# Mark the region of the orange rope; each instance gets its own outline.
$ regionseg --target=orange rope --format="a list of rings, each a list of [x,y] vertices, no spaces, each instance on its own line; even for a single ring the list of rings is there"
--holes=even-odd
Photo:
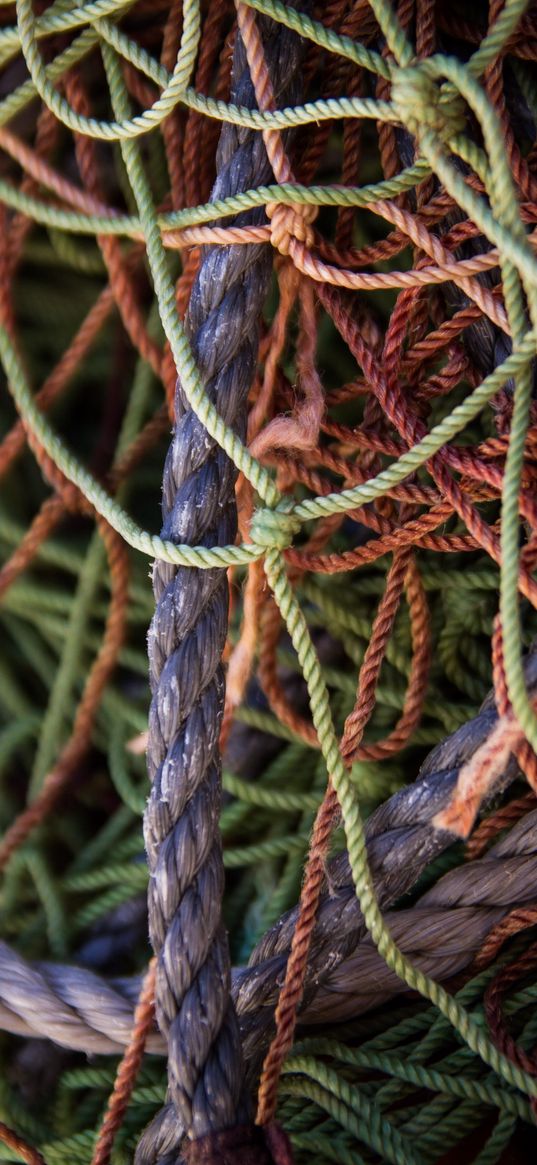
[[[0,1139],[8,1148],[12,1149],[23,1158],[27,1165],[45,1165],[44,1159],[41,1153],[34,1147],[30,1145],[18,1134],[2,1121],[0,1121]]]
[[[154,1021],[154,1001],[157,960],[152,957],[142,984],[134,1016],[132,1034],[117,1071],[113,1091],[108,1101],[106,1112],[96,1142],[92,1158],[91,1165],[108,1165],[116,1136],[122,1124],[143,1058],[146,1040]]]

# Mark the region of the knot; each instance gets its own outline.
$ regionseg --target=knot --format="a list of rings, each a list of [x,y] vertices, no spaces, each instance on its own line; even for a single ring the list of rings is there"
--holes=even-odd
[[[305,245],[308,249],[312,247],[314,240],[314,233],[311,225],[317,216],[318,208],[312,205],[300,204],[287,205],[282,203],[269,203],[266,207],[266,211],[271,227],[271,243],[282,255],[287,256],[289,253],[291,241],[295,240]]]
[[[250,526],[250,536],[253,543],[268,550],[273,549],[284,550],[292,545],[293,539],[301,526],[301,520],[288,510],[280,509],[260,508],[254,512]]]
[[[393,75],[391,94],[391,101],[400,120],[416,138],[423,128],[432,129],[444,142],[464,131],[466,123],[465,104],[460,94],[453,89],[452,85],[440,84],[421,67],[417,66],[399,70]]]

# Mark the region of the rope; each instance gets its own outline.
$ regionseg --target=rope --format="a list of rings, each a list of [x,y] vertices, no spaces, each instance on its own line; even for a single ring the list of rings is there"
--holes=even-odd
[[[153,946],[157,953],[156,1004],[159,1023],[167,1038],[169,1091],[179,1126],[195,1142],[243,1121],[241,1049],[235,1017],[229,1001],[229,957],[220,919],[223,867],[217,831],[219,772],[216,750],[223,708],[223,679],[219,662],[226,634],[227,588],[224,574],[171,573],[157,563],[153,578],[157,607],[148,639],[152,691],[148,759],[152,788],[144,825],[150,873],[149,918]],[[206,390],[230,426],[242,434],[246,425],[245,405],[257,347],[257,321],[266,291],[269,268],[267,251],[230,250],[205,253],[191,297],[186,325]],[[176,427],[164,474],[164,540],[231,543],[235,532],[235,474],[226,454],[208,443],[205,431],[184,397],[180,380],[175,405]],[[224,131],[220,143],[216,197],[236,193],[238,174],[241,185],[265,179],[266,167],[259,138]],[[281,37],[274,38],[270,53],[282,88],[298,67],[298,57],[293,43],[287,51]],[[234,67],[234,90],[245,104],[251,100],[238,39]],[[189,1154],[194,1159],[206,1159],[201,1148]],[[196,1048],[192,1044],[192,1031],[197,1031]],[[277,538],[283,519],[274,527]]]
[[[524,902],[532,899],[532,873],[535,857],[537,818],[533,811],[479,861],[450,870],[410,908],[387,912],[385,919],[414,963],[436,979],[448,980],[468,966],[486,934],[497,933],[510,906],[516,902],[518,915],[525,911]],[[0,949],[1,1026],[7,1030],[50,1038],[64,1046],[109,1054],[128,1044],[139,981],[106,982],[84,968],[55,965],[30,967],[4,943]],[[351,887],[337,867],[327,873],[337,884],[339,903],[325,889],[321,898],[314,944],[308,964],[305,988],[306,1001],[300,1012],[300,1025],[343,1022],[382,1004],[402,990],[401,983],[380,958],[363,928]],[[256,958],[251,968],[233,971],[232,988],[252,1075],[268,1039],[277,991],[274,977],[276,952],[284,965],[287,954],[278,938],[279,929],[289,933],[291,919],[284,919],[265,937],[265,946],[275,942],[266,958]],[[368,851],[375,868],[375,882],[380,899],[389,903],[395,895],[384,886],[389,873],[392,882],[403,873],[403,846],[398,872],[374,861],[378,850],[384,857],[402,827],[395,825],[391,830],[369,838]],[[327,969],[324,943],[330,929],[346,918],[345,955]],[[150,1052],[164,1054],[166,1044],[155,1029],[147,1042]],[[145,1024],[147,1020],[147,1002],[140,997]],[[152,985],[144,986],[144,996],[151,997]],[[407,834],[416,826],[406,825]]]
[[[152,935],[159,958],[156,1010],[168,1037],[170,1094],[140,1143],[138,1161],[162,1159],[188,1135],[192,1161],[258,1152],[286,1161],[290,1150],[277,1131],[227,1133],[250,1118],[238,1030],[229,1001],[229,955],[220,923],[223,868],[252,871],[257,899],[242,874],[232,875],[226,909],[235,920],[232,939],[240,963],[262,931],[250,972],[236,976],[234,990],[251,1081],[278,1017],[279,1043],[260,1120],[271,1121],[298,1006],[313,1012],[353,952],[367,949],[376,971],[431,1000],[480,1079],[467,1103],[492,1101],[501,1114],[482,1158],[503,1152],[515,1111],[527,1120],[536,1085],[505,1035],[497,1005],[491,1040],[465,995],[452,997],[397,940],[406,911],[380,914],[470,824],[486,799],[520,770],[534,783],[536,732],[531,660],[521,662],[536,603],[534,358],[537,317],[534,180],[535,94],[530,72],[537,48],[534,14],[521,0],[491,6],[487,27],[424,3],[332,3],[308,14],[274,0],[248,0],[237,12],[249,66],[228,4],[208,13],[199,5],[98,0],[68,10],[60,3],[38,16],[29,0],[17,0],[15,25],[1,12],[0,59],[7,77],[0,109],[2,223],[0,353],[18,418],[2,445],[0,470],[27,489],[31,503],[0,508],[0,537],[7,550],[0,585],[8,632],[0,762],[10,773],[33,750],[45,690],[48,700],[25,805],[18,783],[7,777],[1,848],[8,932],[35,946],[37,899],[52,952],[63,960],[78,930],[125,906],[146,884],[135,826],[146,793],[127,739],[144,731],[143,655],[131,636],[150,614],[142,562],[127,594],[127,545],[153,558],[157,608],[150,639],[153,697],[149,741],[152,788],[146,816]],[[332,1046],[333,1068],[308,1051],[282,1078],[280,1114],[303,1152],[317,1120],[321,1149],[343,1161],[362,1142],[386,1160],[422,1160],[422,1147],[402,1130],[405,1091],[383,1107],[345,1079],[345,1053]],[[500,599],[492,652],[498,719],[489,705],[416,787],[387,802],[365,831],[362,816],[404,779],[407,754],[445,736],[478,704],[490,680],[487,658],[498,578]],[[78,1129],[64,1151],[8,1101],[5,1116],[54,1161],[91,1159],[100,1111],[60,1125]],[[27,257],[42,254],[91,288],[84,314],[53,301],[27,284]],[[223,860],[217,833],[220,792],[218,736],[233,749],[242,718],[255,756],[255,731],[270,729],[272,761],[224,775]],[[171,411],[177,369],[176,428],[165,470],[162,536],[153,535],[144,469],[167,424],[156,380]],[[104,352],[113,376],[95,450],[91,449],[91,400],[68,430],[75,453],[58,433],[83,396],[70,382],[92,362],[96,402]],[[532,904],[515,900],[490,919],[488,952],[532,920]],[[121,1155],[134,1105],[150,1120],[165,1097],[145,1109],[132,1073],[112,1133]],[[323,881],[332,833],[341,813],[348,848]],[[78,539],[88,520],[96,521],[110,562],[96,549],[82,556]],[[364,123],[379,143],[377,170],[368,173],[360,139]],[[104,752],[115,789],[102,794],[91,746]],[[52,494],[41,493],[21,459],[26,441]],[[300,910],[284,914],[297,897],[314,811],[318,810]],[[95,792],[102,832],[89,843],[86,811]],[[484,826],[480,845],[513,820],[514,808]],[[119,383],[137,367],[123,425]],[[442,51],[457,35],[466,45],[463,63]],[[257,653],[269,710],[251,681]],[[465,554],[445,569],[434,566],[430,553]],[[225,715],[221,655],[225,649],[231,681]],[[101,159],[112,142],[117,148],[113,182]],[[50,813],[61,795],[67,816],[63,832]],[[106,88],[96,115],[90,69]],[[157,301],[147,316],[146,257]],[[410,1113],[429,1153],[435,1134]],[[17,678],[19,659],[31,660],[31,684]],[[223,125],[215,187],[212,162],[219,123]],[[263,999],[259,1022],[252,1023],[247,1000]],[[335,576],[363,566],[344,591]],[[294,105],[297,71],[303,81],[304,105]],[[508,1084],[509,1112],[501,1107],[499,1078]],[[475,859],[459,875],[469,883],[480,867]],[[32,334],[32,359],[25,350],[23,315]],[[249,574],[241,623],[242,567]],[[51,570],[67,574],[63,588],[53,584]],[[271,305],[261,318],[272,267]],[[395,307],[380,298],[399,288]],[[31,101],[43,102],[34,126]]]

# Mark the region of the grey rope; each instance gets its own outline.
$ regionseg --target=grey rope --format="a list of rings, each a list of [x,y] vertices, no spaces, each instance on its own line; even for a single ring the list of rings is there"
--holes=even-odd
[[[148,766],[152,787],[145,815],[144,829],[150,877],[149,920],[151,941],[158,958],[156,1001],[158,1023],[167,1040],[169,1095],[175,1114],[175,1136],[197,1139],[246,1119],[240,1034],[231,998],[228,942],[221,921],[223,869],[218,823],[221,797],[221,778],[218,742],[223,711],[224,681],[221,659],[227,628],[228,593],[225,570],[198,571],[157,562],[152,576],[157,606],[148,638],[152,697],[149,725]],[[206,248],[191,298],[185,326],[208,394],[227,423],[245,438],[248,389],[252,382],[258,346],[258,324],[271,273],[271,252],[266,246]],[[233,543],[236,533],[235,466],[209,436],[184,399],[179,382],[176,397],[176,428],[164,468],[162,537],[172,542],[213,546]],[[227,124],[222,131],[217,156],[217,178],[211,198],[224,198],[270,180],[271,172],[261,135]],[[289,96],[289,79],[296,77],[301,51],[300,42],[288,29],[264,24],[266,57],[278,96]],[[234,57],[232,101],[253,108],[256,101],[239,35]],[[236,222],[259,221],[253,215],[242,216]]]
[[[371,815],[366,828],[368,855],[380,906],[387,909],[411,890],[427,866],[453,843],[452,835],[433,828],[431,823],[436,814],[448,803],[461,767],[485,740],[498,719],[492,693],[487,698],[478,714],[432,750],[422,766],[417,780],[392,796]],[[365,926],[355,893],[347,855],[344,851],[329,864],[329,891],[322,898],[311,943],[309,959],[311,969],[303,996],[302,1010],[313,1008],[319,991],[356,949],[365,933]],[[263,986],[252,976],[238,982],[236,990],[241,1019],[244,1052],[250,1073],[256,1073],[258,1065],[255,1050],[259,1045],[263,1021],[267,1026],[266,1040],[270,1039],[279,983],[284,973],[297,915],[295,907],[261,938],[250,959],[250,968],[256,969]],[[512,757],[501,778],[489,792],[489,799],[514,780],[519,770]],[[537,688],[537,655],[529,654],[526,661],[525,672],[529,692]],[[264,1020],[259,1005],[259,998],[265,999]]]
[[[421,970],[443,982],[469,966],[489,931],[509,910],[533,902],[537,867],[537,809],[528,813],[482,858],[449,871],[409,909],[387,911],[385,918],[395,939]],[[99,1054],[120,1053],[128,1042],[140,980],[136,978],[106,981],[84,968],[49,964],[29,965],[5,943],[0,943],[0,1028],[18,1034],[47,1038],[65,1047]],[[356,1018],[406,989],[381,958],[368,935],[364,936],[354,949],[321,984],[313,1001],[301,1012],[301,1026],[338,1023]],[[256,998],[250,1053],[257,1064],[267,1047],[267,1025],[260,1021],[264,1009],[274,1007],[275,999],[270,991],[271,975],[258,975],[258,966],[233,972],[233,993],[240,1024],[244,1022],[243,1008]],[[166,1043],[156,1029],[148,1038],[147,1051],[165,1055]],[[334,899],[326,894],[322,905],[335,910]],[[316,965],[309,960],[308,981],[316,974]]]
[[[452,835],[436,830],[431,824],[434,817],[448,802],[457,780],[459,769],[485,740],[496,723],[497,714],[492,693],[475,717],[438,745],[425,760],[417,780],[394,795],[371,815],[366,830],[368,854],[380,906],[385,910],[411,890],[427,866],[453,843]],[[250,1085],[254,1087],[263,1053],[273,1030],[274,1009],[285,969],[297,913],[295,908],[267,932],[252,955],[249,968],[237,976],[233,991],[240,1020],[243,1050]],[[328,874],[329,891],[323,895],[310,948],[308,974],[301,1011],[314,1009],[317,994],[355,950],[366,931],[354,889],[345,852],[330,862]],[[181,1141],[171,1104],[166,1104],[142,1134],[137,1150],[136,1165],[171,1165],[176,1160]],[[518,775],[518,766],[512,757],[504,772],[489,793],[490,798],[505,789]],[[529,693],[537,690],[537,654],[533,650],[526,659],[525,674]]]

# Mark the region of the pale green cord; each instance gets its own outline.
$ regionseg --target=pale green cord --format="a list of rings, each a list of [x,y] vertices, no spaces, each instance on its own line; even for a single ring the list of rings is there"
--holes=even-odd
[[[406,1058],[385,1052],[376,1053],[361,1049],[355,1050],[331,1039],[315,1040],[315,1052],[340,1063],[380,1072],[411,1084],[462,1099],[472,1099],[483,1105],[489,1104],[504,1112],[531,1122],[531,1108],[528,1102],[517,1093],[509,1092],[498,1080],[497,1085],[491,1082],[484,1083],[455,1073],[443,1072],[430,1065],[424,1066]],[[288,1056],[284,1069],[284,1073],[302,1073],[316,1080],[325,1087],[337,1087],[335,1074],[326,1076],[326,1064],[299,1049]],[[335,1095],[342,1095],[340,1090]]]
[[[532,369],[528,367],[517,374],[510,438],[504,474],[502,493],[500,614],[502,621],[504,660],[509,697],[516,716],[527,738],[535,749],[537,745],[537,717],[527,694],[522,661],[522,639],[518,594],[519,562],[519,501],[525,444],[532,394]],[[537,320],[537,267],[519,215],[515,187],[505,154],[500,122],[482,91],[460,66],[447,58],[440,58],[434,67],[454,81],[480,119],[494,180],[491,186],[491,208],[500,223],[527,253],[533,267],[527,273],[519,267],[526,293],[528,308],[534,327]],[[519,344],[527,332],[524,303],[516,269],[508,258],[501,262],[505,300],[515,345]],[[501,256],[508,251],[502,245]]]
[[[403,1137],[394,1124],[383,1115],[376,1104],[368,1100],[361,1089],[352,1087],[337,1077],[341,1087],[342,1096],[310,1079],[299,1077],[286,1082],[286,1090],[293,1094],[312,1099],[329,1113],[358,1140],[376,1151],[385,1165],[423,1165],[423,1157],[408,1138]]]
[[[373,891],[355,785],[341,764],[323,674],[313,648],[305,621],[285,575],[280,549],[287,545],[301,522],[325,514],[344,512],[377,497],[420,467],[467,424],[510,377],[517,377],[511,443],[505,473],[502,544],[502,611],[510,675],[510,692],[517,715],[521,718],[513,696],[513,671],[520,663],[520,631],[515,610],[518,580],[518,499],[522,453],[529,405],[530,363],[535,354],[536,334],[527,330],[520,293],[519,278],[524,282],[534,328],[537,320],[537,266],[511,197],[512,183],[501,154],[501,136],[482,91],[471,81],[470,72],[480,72],[512,29],[524,7],[509,0],[497,22],[466,69],[438,57],[417,67],[416,73],[435,78],[449,76],[449,84],[464,94],[482,125],[487,155],[467,147],[456,134],[449,141],[450,149],[458,150],[490,184],[491,208],[471,190],[450,163],[444,141],[426,127],[419,139],[426,157],[414,171],[408,189],[432,168],[468,213],[499,248],[514,344],[514,353],[418,445],[372,481],[326,498],[312,499],[274,513],[280,499],[270,475],[265,474],[209,407],[175,310],[174,291],[159,230],[215,217],[213,206],[157,219],[136,144],[121,133],[123,154],[138,207],[138,215],[105,220],[111,233],[144,233],[162,319],[190,403],[211,434],[253,482],[272,515],[264,509],[257,516],[255,546],[214,549],[174,547],[142,531],[78,464],[69,456],[36,408],[10,345],[0,334],[2,356],[17,404],[27,424],[62,469],[71,469],[71,476],[90,498],[105,507],[105,515],[131,544],[149,554],[165,557],[168,561],[199,566],[245,563],[266,553],[266,572],[284,616],[308,684],[314,718],[326,764],[339,796],[346,829],[350,862],[365,921],[383,957],[402,979],[434,1003],[471,1048],[511,1084],[532,1096],[537,1093],[536,1083],[514,1067],[491,1046],[480,1021],[470,1016],[460,1000],[452,1000],[439,986],[415,970],[401,954],[386,929]],[[314,109],[318,116],[372,116],[405,122],[423,114],[423,99],[417,86],[414,105],[403,103],[397,87],[398,69],[389,62],[382,73],[370,53],[370,67],[384,77],[387,70],[395,83],[395,107],[370,103],[330,102],[318,103],[268,117],[249,113],[247,119],[238,123],[265,127],[269,124],[305,124]],[[137,119],[130,118],[118,63],[110,44],[130,60],[137,47],[106,18],[88,32],[83,51],[95,46],[99,32],[117,121],[101,123],[109,137],[110,127],[132,126]],[[279,837],[230,849],[226,861],[230,866],[279,857],[305,850],[306,835]],[[405,68],[413,61],[413,50],[397,23],[391,6],[381,0],[370,1],[393,53]],[[474,1100],[498,1104],[511,1121],[513,1110],[527,1116],[527,1106],[519,1095],[500,1091],[489,1080],[485,1083],[472,1082]],[[233,122],[247,115],[245,111],[203,98],[186,89],[169,108],[180,102]],[[82,907],[77,916],[78,927],[100,916],[104,909],[127,898],[124,885],[115,886],[89,907]],[[394,1142],[392,1129],[383,1125],[381,1131],[373,1113],[375,1144],[385,1160],[410,1161],[410,1156],[401,1157],[400,1146],[407,1141]],[[296,30],[332,51],[341,51],[353,60],[350,45],[336,47],[336,40],[323,40],[322,28],[296,12]],[[349,1086],[338,1077],[342,1101],[342,1124],[362,1136],[349,1104],[361,1106],[362,1098],[349,1093]],[[61,229],[92,230],[97,218],[44,208],[46,213],[65,214]],[[384,1060],[397,1069],[398,1078],[424,1083],[428,1069],[407,1067],[406,1061],[396,1056]],[[325,1074],[323,1086],[307,1085],[312,1096],[334,1113],[339,1102]],[[494,1160],[502,1137],[508,1136],[511,1127],[499,1120],[497,1141],[490,1137],[479,1165]],[[460,1096],[460,1077],[449,1077],[436,1067],[427,1080]],[[367,205],[362,191],[333,192],[332,205]],[[289,23],[277,0],[251,0],[251,6]],[[250,799],[260,812],[279,804],[282,811],[284,793],[274,801],[258,788]],[[313,191],[287,187],[288,200],[323,204]],[[110,692],[105,701],[106,714],[113,716],[113,709],[125,711],[129,701]],[[119,865],[121,880],[135,885],[142,875],[137,865]],[[248,783],[231,778],[230,791],[249,800]],[[304,797],[313,799],[313,794],[293,794],[286,807],[305,807]],[[275,187],[249,193],[258,206],[269,201],[265,191],[283,189]],[[57,62],[46,71],[49,78],[62,75]],[[29,12],[28,0],[19,0],[19,16]],[[394,180],[390,193],[384,186],[384,198],[398,193]],[[118,788],[125,793],[124,773],[120,774]],[[25,101],[32,90],[30,82],[24,87]],[[147,54],[144,67],[155,70]],[[81,36],[72,51],[81,52]],[[108,5],[111,16],[120,6]],[[226,207],[217,213],[230,213],[229,199]],[[139,715],[133,708],[130,723]]]
[[[210,435],[225,451],[238,469],[245,475],[261,498],[272,508],[282,500],[270,474],[252,457],[233,431],[226,425],[207,396],[196,365],[188,339],[179,319],[176,307],[174,286],[169,271],[166,253],[161,239],[150,189],[142,166],[138,147],[134,141],[126,140],[121,143],[122,154],[138,209],[163,328],[169,342],[184,393],[189,403]],[[127,97],[116,54],[107,45],[102,44],[103,59],[107,73],[113,105],[116,110],[128,108]],[[248,549],[242,550],[249,560]]]
[[[50,948],[54,958],[61,959],[67,953],[67,933],[66,920],[61,901],[54,880],[42,855],[32,848],[25,855],[25,863],[31,874],[38,895],[43,905],[45,915],[47,922],[47,931]]]
[[[398,101],[391,91],[401,118],[424,118],[425,126],[419,133],[419,146],[448,191],[499,248],[505,298],[515,345],[520,342],[526,331],[524,307],[518,280],[520,275],[526,294],[529,313],[534,327],[537,321],[537,265],[518,212],[516,191],[505,153],[501,123],[485,94],[472,75],[478,75],[509,37],[527,6],[519,0],[507,0],[501,16],[472,60],[471,69],[448,57],[432,57],[413,70],[414,84],[409,84],[409,75],[399,74],[405,88]],[[517,719],[533,748],[537,748],[537,717],[527,695],[522,660],[522,638],[518,597],[519,551],[519,500],[525,441],[528,426],[532,389],[531,369],[527,367],[518,373],[510,438],[502,489],[500,614],[502,621],[504,661],[509,697]],[[438,79],[445,75],[464,97],[479,120],[489,158],[491,210],[466,184],[463,178],[452,168],[438,136],[426,126],[426,117],[419,88],[420,78],[428,75]],[[395,15],[384,0],[369,0],[399,64],[409,65],[408,42],[398,31]]]
[[[532,332],[526,334],[520,346],[447,416],[407,452],[401,455],[398,460],[370,481],[356,487],[322,497],[305,500],[294,507],[293,514],[304,521],[330,514],[349,511],[377,498],[399,483],[421,466],[470,422],[509,379],[528,366],[534,355],[537,336]]]
[[[482,75],[488,65],[496,59],[515,31],[522,16],[528,9],[530,0],[506,0],[493,25],[484,37],[480,44],[467,63],[466,68],[476,78]]]
[[[51,689],[48,706],[44,717],[29,787],[29,795],[32,799],[39,790],[45,777],[55,758],[65,727],[66,718],[70,710],[69,697],[76,680],[80,654],[80,643],[99,585],[105,560],[104,551],[100,537],[96,534],[92,540],[79,578],[79,582],[66,630],[63,652]]]
[[[321,26],[293,9],[278,5],[277,10],[287,15],[281,21],[290,27],[303,22],[305,27],[314,34],[310,39],[352,60],[358,65],[387,78],[391,75],[391,65],[378,55],[345,37],[323,30]],[[122,56],[147,76],[157,87],[164,89],[170,86],[171,75],[162,63],[157,61],[145,50],[114,24],[106,20],[100,20],[98,27],[102,38]],[[275,123],[265,121],[268,112],[250,109],[207,97],[188,87],[181,98],[181,103],[216,117],[234,121],[238,118],[247,119],[242,124],[255,128]],[[298,106],[284,111],[275,111],[279,120],[282,116],[303,118],[305,109],[311,111],[315,106],[320,111],[324,106],[315,101],[303,107]],[[377,107],[368,103],[362,108],[370,110]],[[380,108],[387,109],[382,103]]]
[[[398,64],[403,67],[407,67],[414,61],[414,51],[405,33],[401,27],[395,13],[390,0],[369,0],[370,6],[385,38],[388,46]]]
[[[525,287],[533,326],[537,326],[537,260],[527,238],[526,232],[519,213],[516,189],[506,156],[501,123],[482,88],[459,62],[450,57],[438,55],[423,62],[421,67],[425,75],[437,78],[444,76],[448,78],[465,99],[475,114],[482,130],[489,161],[491,210],[486,207],[481,197],[476,195],[463,183],[472,200],[469,216],[484,229],[491,240],[496,242],[500,250],[500,259],[507,258],[516,264]],[[425,142],[429,142],[430,131],[425,130]],[[428,152],[426,143],[423,151]],[[483,215],[483,223],[478,220]]]
[[[317,655],[313,646],[306,621],[287,577],[281,554],[272,549],[265,557],[265,570],[268,581],[284,620],[299,660],[308,689],[313,720],[325,762],[340,804],[347,841],[349,861],[357,896],[367,928],[383,959],[392,970],[411,987],[430,1000],[448,1019],[468,1046],[508,1082],[531,1096],[537,1096],[537,1081],[514,1065],[498,1051],[465,1009],[438,984],[413,966],[396,945],[387,928],[378,905],[368,862],[364,829],[356,791],[342,762],[331,715],[328,696]]]
[[[17,355],[5,329],[0,326],[0,358],[4,366],[9,386],[20,413],[39,442],[68,480],[75,484],[94,507],[129,544],[150,557],[157,557],[177,565],[196,566],[203,569],[234,564],[245,564],[260,556],[262,549],[252,546],[236,547],[232,546],[212,549],[177,546],[141,529],[122,508],[76,460],[66,449],[34,402]]]
[[[183,23],[180,49],[170,83],[151,108],[140,115],[120,122],[105,122],[77,114],[50,81],[39,51],[35,34],[35,20],[31,0],[16,0],[17,22],[22,50],[31,77],[38,93],[59,120],[74,131],[105,140],[121,140],[139,135],[161,124],[178,102],[189,84],[199,46],[201,23],[199,4],[194,0],[188,0],[183,7]],[[96,20],[95,25],[97,32],[100,21]]]
[[[80,569],[78,588],[70,610],[62,654],[52,687],[47,710],[44,717],[29,787],[30,798],[35,796],[57,753],[66,715],[70,714],[69,695],[76,678],[76,670],[81,645],[84,641],[89,617],[95,607],[95,599],[106,559],[100,536],[94,535],[84,562]],[[114,464],[139,430],[141,417],[144,408],[151,371],[144,362],[140,360],[138,373],[135,377],[118,439]],[[153,312],[150,330],[154,330],[156,316]],[[120,486],[119,497],[125,494],[125,485]]]
[[[247,781],[228,771],[224,770],[223,777],[223,784],[224,790],[247,804],[268,808],[280,812],[299,812],[318,809],[323,794],[307,793],[299,793],[274,789],[265,789],[257,783]]]
[[[381,495],[421,466],[476,415],[506,381],[531,361],[535,344],[534,333],[527,333],[519,348],[485,379],[451,414],[397,461],[369,482],[337,494],[308,500],[279,512],[273,509],[274,522],[268,522],[268,511],[258,511],[257,543],[217,548],[178,546],[142,529],[67,450],[35,403],[14,348],[5,329],[0,326],[0,356],[17,408],[33,434],[68,480],[74,483],[95,508],[130,545],[147,555],[176,564],[208,569],[216,566],[243,565],[260,557],[271,544],[280,544],[280,532],[288,545],[285,527],[290,520],[304,521],[327,514],[349,511]],[[174,337],[176,363],[181,370],[182,386],[203,423],[257,490],[272,505],[280,496],[270,476],[251,456],[234,433],[226,426],[206,397],[194,363],[190,348],[172,304],[166,302],[167,338]],[[170,276],[160,271],[161,293],[172,287]],[[166,258],[155,226],[152,239],[165,264]],[[165,307],[159,294],[161,310]]]
[[[172,231],[211,222],[215,219],[276,202],[295,204],[341,207],[360,207],[395,196],[417,186],[431,172],[427,161],[421,160],[401,171],[395,178],[359,187],[335,187],[316,185],[310,187],[287,183],[264,186],[209,203],[157,216],[158,225],[164,231]],[[0,184],[0,200],[43,225],[74,233],[108,235],[138,238],[142,232],[139,217],[110,211],[107,215],[92,215],[51,205],[1,179]]]
[[[108,16],[121,17],[136,0],[93,0],[89,3],[71,8],[66,8],[62,5],[54,4],[43,14],[34,18],[34,37],[40,39],[54,33],[67,32]],[[20,33],[16,24],[0,30],[0,65],[6,61],[5,49],[20,50]],[[8,0],[10,7],[14,0]]]
[[[281,23],[317,45],[352,61],[358,66],[389,80],[392,72],[392,64],[379,54],[371,51],[349,37],[341,35],[310,18],[307,14],[277,0],[244,0],[245,5]]]
[[[200,9],[196,0],[187,0],[183,9],[183,30],[180,50],[174,70],[166,86],[151,108],[134,117],[126,116],[120,120],[110,122],[78,114],[55,88],[40,55],[36,38],[31,0],[16,0],[17,20],[21,46],[33,84],[44,102],[61,122],[73,130],[101,140],[126,142],[160,125],[180,101],[216,118],[256,129],[269,128],[280,128],[341,117],[367,117],[378,120],[392,120],[393,112],[388,103],[371,99],[349,98],[321,100],[303,106],[273,113],[262,113],[197,94],[188,87],[197,52],[200,32]],[[104,21],[103,40],[114,40],[116,49],[121,47],[122,40],[114,34],[113,26]],[[94,29],[98,36],[101,21],[95,19]],[[141,50],[136,55],[141,59]]]
[[[98,42],[97,34],[91,29],[85,29],[63,52],[58,55],[47,69],[49,80],[59,79],[66,71],[79,63],[95,47]],[[19,113],[38,94],[33,81],[30,77],[0,102],[0,125],[4,125]]]

